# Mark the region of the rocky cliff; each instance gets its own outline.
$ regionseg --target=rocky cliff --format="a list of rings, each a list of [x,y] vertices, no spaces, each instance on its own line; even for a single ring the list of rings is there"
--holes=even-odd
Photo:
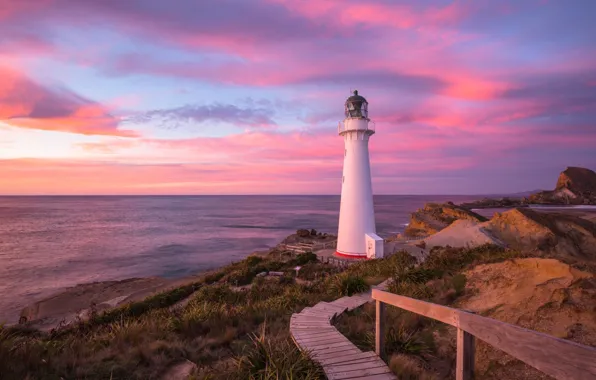
[[[534,194],[529,197],[529,202],[536,204],[589,204],[596,205],[596,173],[589,169],[577,167],[567,167],[559,176],[554,190],[550,191],[544,191]]]
[[[499,263],[479,265],[465,272],[467,281],[464,297],[458,301],[457,307],[474,311],[478,314],[586,345],[596,346],[596,320],[593,315],[596,305],[596,280],[593,273],[580,270],[554,259],[527,258],[504,261]],[[506,379],[542,380],[550,377],[495,348],[476,339],[476,377],[489,380]]]
[[[410,222],[404,233],[409,236],[425,236],[433,234],[445,228],[457,220],[468,220],[476,222],[482,222],[488,220],[482,216],[449,202],[444,204],[432,203],[428,203],[422,208],[411,214]]]
[[[483,228],[493,236],[506,244],[511,248],[548,257],[555,257],[569,263],[586,264],[592,266],[596,265],[596,224],[589,220],[565,213],[553,213],[539,212],[526,208],[519,208],[502,213],[498,213],[489,221],[483,224]]]

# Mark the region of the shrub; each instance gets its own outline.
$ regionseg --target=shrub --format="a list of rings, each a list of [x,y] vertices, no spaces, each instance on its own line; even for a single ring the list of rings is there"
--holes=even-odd
[[[248,379],[252,380],[261,379],[298,379],[311,380],[320,379],[324,377],[322,369],[308,357],[307,353],[300,351],[290,339],[276,340],[271,340],[265,337],[265,328],[260,335],[251,335],[251,343],[244,351],[241,356],[235,357],[236,369],[234,373],[229,374],[228,378],[243,380]]]
[[[310,236],[310,231],[306,229],[300,229],[295,233],[300,237],[306,237]]]
[[[432,289],[423,283],[418,283],[407,280],[395,280],[389,283],[388,290],[393,293],[408,297],[419,299],[430,299],[434,293]]]
[[[423,340],[417,330],[408,330],[402,324],[397,328],[391,327],[385,331],[385,349],[387,354],[397,353],[401,353],[413,355],[421,355],[430,353],[432,347]],[[375,343],[375,333],[370,331],[366,333],[368,344],[369,346],[374,347]]]
[[[316,254],[315,254],[311,252],[307,252],[299,254],[295,257],[295,258],[288,263],[288,265],[294,266],[299,265],[304,265],[313,262],[317,262],[318,259]]]
[[[454,287],[457,296],[459,296],[464,290],[466,285],[467,279],[465,275],[463,274],[456,274],[452,279],[453,289]]]
[[[101,324],[107,324],[125,318],[134,317],[138,317],[152,310],[171,306],[189,296],[201,287],[201,283],[195,283],[157,294],[139,302],[134,302],[118,308],[110,310],[100,314],[92,316],[89,322],[90,325]],[[84,325],[79,325],[79,327],[84,327]]]
[[[224,277],[226,273],[222,270],[221,270],[219,271],[218,271],[205,275],[204,280],[206,284],[212,284],[219,281],[220,280]]]
[[[264,259],[263,258],[259,256],[252,255],[250,256],[249,256],[244,260],[247,266],[251,267],[263,262]]]
[[[395,354],[390,357],[389,363],[389,367],[393,373],[397,375],[399,379],[406,380],[436,380],[440,377],[425,368],[426,364],[422,359],[402,354]]]
[[[357,276],[349,273],[340,274],[330,278],[328,288],[330,293],[338,297],[347,296],[351,296],[354,294],[363,292],[369,289],[369,286],[361,276]]]

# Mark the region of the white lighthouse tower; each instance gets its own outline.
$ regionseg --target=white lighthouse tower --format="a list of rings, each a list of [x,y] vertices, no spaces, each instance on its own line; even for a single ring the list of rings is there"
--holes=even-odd
[[[370,136],[374,134],[375,130],[369,126],[368,109],[368,103],[364,97],[358,95],[358,91],[354,91],[353,95],[348,98],[345,103],[345,119],[339,123],[338,134],[344,138],[345,146],[338,237],[336,255],[355,259],[378,258],[383,257],[384,242],[376,233],[368,144]]]

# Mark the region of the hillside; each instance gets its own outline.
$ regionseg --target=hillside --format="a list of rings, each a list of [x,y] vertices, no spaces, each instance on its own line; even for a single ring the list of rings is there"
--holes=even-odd
[[[308,306],[364,291],[371,285],[389,278],[389,292],[445,305],[468,309],[490,317],[589,345],[596,345],[596,323],[593,318],[596,302],[595,288],[596,227],[591,221],[571,215],[542,213],[523,208],[498,214],[488,222],[453,205],[434,205],[423,208],[424,214],[448,226],[428,239],[430,252],[421,263],[404,251],[383,259],[358,262],[344,269],[319,262],[313,253],[296,255],[274,249],[195,278],[193,282],[146,298],[103,310],[91,309],[85,317],[46,332],[36,330],[32,323],[0,328],[0,378],[5,379],[180,379],[257,379],[268,378],[325,379],[321,368],[295,346],[289,335],[290,316]],[[455,371],[455,329],[390,307],[385,315],[389,327],[386,337],[389,368],[400,378],[425,379],[452,379]],[[478,378],[534,380],[548,378],[536,370],[479,341],[477,355]],[[374,304],[367,304],[357,310],[343,314],[336,322],[337,328],[355,344],[368,351],[374,348]],[[461,248],[441,247],[462,241],[439,241],[459,236],[480,240]],[[297,276],[295,266],[301,267]]]

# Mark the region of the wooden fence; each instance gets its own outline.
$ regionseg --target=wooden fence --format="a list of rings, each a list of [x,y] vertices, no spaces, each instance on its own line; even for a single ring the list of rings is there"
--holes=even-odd
[[[376,302],[376,352],[378,356],[384,357],[384,316],[385,304],[395,306],[448,324],[457,328],[456,380],[470,380],[474,378],[475,338],[478,338],[535,368],[557,379],[568,380],[596,379],[596,348],[586,346],[520,327],[477,315],[473,313],[418,300],[375,289],[372,289],[372,297]]]

